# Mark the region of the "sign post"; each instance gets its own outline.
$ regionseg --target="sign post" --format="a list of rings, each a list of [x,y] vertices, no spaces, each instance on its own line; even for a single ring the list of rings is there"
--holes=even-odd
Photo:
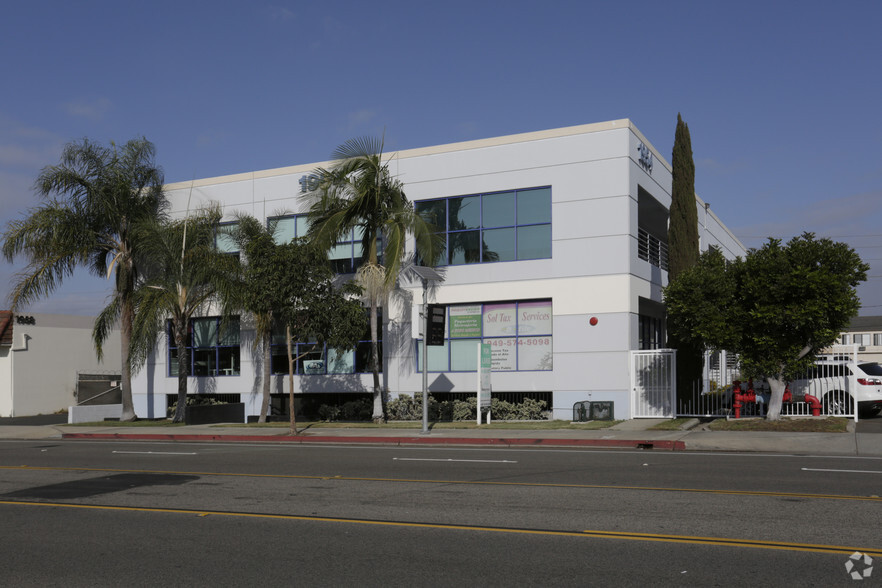
[[[487,409],[487,424],[490,424],[491,388],[491,379],[492,357],[491,345],[487,343],[481,343],[478,347],[478,359],[477,388],[478,392],[477,397],[477,425],[482,424],[482,411]]]

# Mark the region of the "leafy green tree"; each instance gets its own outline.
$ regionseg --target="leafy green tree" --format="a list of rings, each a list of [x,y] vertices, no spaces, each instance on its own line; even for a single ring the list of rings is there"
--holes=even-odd
[[[765,377],[770,386],[771,396],[767,418],[774,420],[779,418],[786,382],[811,364],[819,351],[833,344],[860,307],[856,286],[865,279],[869,266],[846,244],[805,233],[783,245],[779,239],[770,239],[760,250],[751,250],[745,258],[727,262],[718,250],[712,249],[701,256],[699,263],[679,276],[664,290],[670,328],[679,339],[715,349],[726,349],[739,355],[744,375],[751,377]]]
[[[10,296],[11,308],[17,309],[51,294],[79,267],[84,267],[97,276],[108,279],[114,276],[114,294],[112,302],[103,312],[103,328],[96,324],[93,335],[99,359],[112,321],[118,320],[121,332],[122,359],[121,374],[122,420],[134,420],[131,384],[132,369],[129,353],[134,317],[133,293],[139,278],[138,252],[143,243],[137,236],[139,223],[164,218],[167,205],[163,192],[163,175],[154,162],[155,150],[152,143],[142,138],[129,141],[125,145],[105,147],[85,139],[67,145],[63,151],[60,164],[43,168],[36,182],[36,191],[44,202],[29,211],[27,218],[11,221],[3,237],[3,255],[10,261],[23,254],[29,262],[19,275]]]
[[[265,287],[274,292],[280,302],[275,311],[278,322],[285,325],[288,362],[290,427],[293,434],[297,433],[296,416],[294,402],[294,370],[299,359],[310,354],[326,352],[326,366],[332,363],[332,354],[339,354],[353,350],[367,328],[367,318],[360,300],[361,288],[351,281],[336,285],[337,279],[328,262],[326,252],[317,248],[302,238],[289,243],[278,246],[271,257],[275,278],[269,280]],[[301,343],[298,354],[294,351],[296,343]]]
[[[288,243],[277,243],[276,234],[277,222],[272,220],[265,226],[251,215],[237,215],[237,223],[223,228],[240,247],[243,258],[233,304],[252,314],[255,322],[255,346],[259,342],[263,352],[262,367],[262,406],[259,421],[265,422],[269,406],[271,387],[273,326],[285,326],[289,369],[289,410],[292,431],[296,433],[296,419],[293,401],[293,379],[296,362],[306,354],[323,351],[325,344],[341,352],[353,349],[366,327],[366,319],[358,297],[362,290],[353,284],[334,287],[335,276],[328,261],[326,252],[299,240]],[[299,342],[303,344],[299,355],[294,353],[294,346]]]
[[[141,263],[143,277],[134,293],[135,318],[133,328],[131,360],[134,366],[141,367],[161,336],[167,335],[167,323],[177,349],[178,398],[173,422],[183,422],[187,400],[187,379],[189,375],[190,361],[187,339],[190,320],[207,311],[214,301],[229,299],[238,265],[234,257],[218,251],[214,242],[218,223],[222,215],[219,206],[211,206],[182,220],[146,223],[140,227],[139,233],[142,243],[139,253],[144,259]],[[112,314],[106,310],[98,318],[97,326],[104,328],[112,322]],[[221,324],[223,329],[227,324],[225,318]]]
[[[678,113],[672,157],[672,196],[668,234],[668,273],[669,281],[673,281],[682,273],[696,264],[699,257],[699,243],[697,214],[695,192],[695,170],[689,128]],[[683,398],[691,394],[696,383],[700,382],[703,365],[704,348],[679,339],[668,330],[668,345],[677,349],[677,385],[678,397]]]
[[[380,382],[379,328],[378,308],[395,285],[405,259],[406,241],[413,234],[424,263],[434,263],[438,252],[437,237],[426,222],[418,215],[404,193],[403,184],[389,172],[388,161],[383,160],[383,140],[365,137],[349,140],[334,151],[331,168],[316,170],[319,180],[319,189],[310,209],[309,239],[328,252],[338,240],[347,240],[353,231],[361,240],[363,258],[355,279],[363,289],[370,308],[371,351],[370,362],[373,379],[374,420],[381,423],[385,418],[385,401]]]

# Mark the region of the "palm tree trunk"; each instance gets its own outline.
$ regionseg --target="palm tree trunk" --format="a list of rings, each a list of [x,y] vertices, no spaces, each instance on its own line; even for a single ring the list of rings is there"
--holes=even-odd
[[[177,363],[178,361],[178,385],[177,404],[173,422],[177,423],[185,421],[186,414],[187,394],[187,379],[189,375],[189,351],[186,345],[187,325],[187,320],[174,320],[173,326],[175,342],[178,352]]]
[[[381,389],[379,371],[378,326],[378,314],[376,297],[372,296],[370,302],[370,318],[371,340],[370,366],[373,376],[373,421],[377,423],[381,423],[385,422],[385,414]]]
[[[262,389],[263,395],[259,423],[266,423],[270,400],[271,357],[271,331],[269,330],[264,336],[262,345],[263,349],[263,364]]]
[[[134,312],[132,300],[128,297],[122,302],[121,321],[121,355],[122,359],[121,372],[121,383],[120,381],[122,411],[120,421],[131,421],[135,420],[135,414],[133,404],[131,381],[131,376],[130,349],[132,336],[134,317]]]
[[[286,332],[287,352],[289,372],[289,411],[290,429],[292,434],[296,435],[297,431],[296,418],[294,400],[294,361],[292,345],[292,336],[290,326],[286,326]]]

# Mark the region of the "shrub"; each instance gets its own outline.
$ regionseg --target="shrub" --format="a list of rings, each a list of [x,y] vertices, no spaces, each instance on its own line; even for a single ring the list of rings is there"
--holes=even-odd
[[[366,421],[372,419],[373,410],[372,403],[366,399],[360,399],[358,400],[354,400],[344,403],[340,411],[340,414],[344,420],[349,420]]]
[[[471,397],[466,400],[453,400],[452,421],[460,421],[477,420],[477,397]]]
[[[494,397],[491,402],[492,419],[501,421],[508,420],[543,420],[548,417],[544,414],[547,408],[547,402],[527,398],[517,405]],[[477,397],[473,396],[459,400],[451,400],[440,402],[429,395],[429,403],[428,418],[432,421],[462,421],[477,420]],[[418,394],[414,397],[402,394],[387,404],[388,419],[394,421],[410,421],[422,419],[422,396]]]
[[[529,398],[525,398],[520,404],[516,406],[517,410],[516,413],[515,420],[539,420],[544,419],[543,413],[546,409],[547,403],[542,400],[537,400]]]
[[[405,421],[414,420],[418,420],[422,418],[421,402],[418,404],[416,399],[407,395],[401,395],[387,403],[387,411],[389,420]]]
[[[325,404],[322,404],[318,410],[319,417],[323,420],[328,422],[338,420],[341,411],[339,407]]]

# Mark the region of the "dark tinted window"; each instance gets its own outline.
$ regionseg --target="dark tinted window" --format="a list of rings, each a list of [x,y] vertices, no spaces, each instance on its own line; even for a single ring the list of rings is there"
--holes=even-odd
[[[878,363],[867,363],[863,364],[860,363],[858,367],[868,375],[878,376],[882,376],[882,366]]]

